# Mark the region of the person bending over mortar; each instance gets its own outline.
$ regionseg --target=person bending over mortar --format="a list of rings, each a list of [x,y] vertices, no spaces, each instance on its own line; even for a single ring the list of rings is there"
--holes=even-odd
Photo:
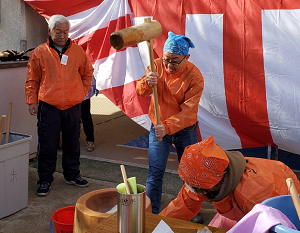
[[[206,200],[212,201],[217,213],[209,225],[218,228],[229,229],[233,226],[257,204],[271,197],[288,194],[288,189],[286,183],[286,178],[293,178],[298,194],[300,191],[300,183],[295,174],[292,170],[280,161],[270,160],[260,158],[244,157],[242,153],[235,151],[225,151],[215,143],[213,136],[202,141],[187,147],[184,152],[179,165],[178,174],[185,183],[178,195],[159,215],[186,220],[190,220],[199,212],[202,202]]]

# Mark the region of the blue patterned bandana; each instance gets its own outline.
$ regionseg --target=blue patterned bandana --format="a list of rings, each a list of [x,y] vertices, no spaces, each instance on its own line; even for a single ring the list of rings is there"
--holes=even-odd
[[[189,47],[193,48],[195,47],[191,40],[187,37],[183,35],[177,35],[170,31],[169,33],[168,31],[168,38],[165,43],[164,46],[163,51],[166,52],[179,55],[184,56],[188,55],[189,51]]]

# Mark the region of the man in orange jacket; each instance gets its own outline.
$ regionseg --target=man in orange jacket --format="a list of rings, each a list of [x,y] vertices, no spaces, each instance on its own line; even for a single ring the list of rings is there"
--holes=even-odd
[[[156,214],[160,213],[160,209],[162,190],[162,182],[168,157],[173,143],[176,148],[179,161],[186,146],[198,142],[197,131],[197,115],[198,107],[204,84],[202,75],[198,68],[192,63],[188,61],[190,56],[189,51],[189,47],[194,48],[194,45],[190,39],[183,35],[176,35],[172,32],[169,32],[163,50],[163,57],[154,60],[156,72],[150,72],[149,66],[143,77],[137,82],[136,89],[138,95],[146,97],[152,94],[152,86],[156,84],[157,86],[160,120],[162,124],[158,125],[155,117],[154,100],[152,96],[148,114],[152,124],[149,136],[149,168],[146,186],[147,188],[147,195],[151,200],[152,208],[152,212]],[[157,140],[162,137],[162,141]]]
[[[37,47],[31,54],[28,63],[28,71],[25,86],[26,102],[29,106],[29,111],[31,115],[37,116],[38,122],[38,148],[37,155],[38,163],[39,187],[36,193],[40,196],[46,196],[51,186],[56,166],[57,153],[60,137],[60,132],[62,132],[62,147],[63,153],[62,160],[63,172],[66,183],[82,187],[88,186],[88,182],[80,176],[80,172],[79,168],[80,146],[79,138],[80,134],[80,121],[81,115],[80,104],[91,88],[91,84],[93,72],[93,68],[83,49],[68,38],[70,26],[68,19],[61,15],[53,15],[49,20],[48,30],[49,38],[47,42]]]
[[[256,205],[271,197],[288,194],[288,188],[286,184],[286,178],[293,178],[298,194],[300,191],[300,183],[295,174],[291,169],[281,162],[277,161],[250,157],[244,157],[240,152],[234,151],[225,151],[216,144],[212,136],[202,141],[186,148],[179,165],[178,174],[185,183],[178,195],[159,215],[186,220],[190,220],[199,212],[202,202],[206,200],[212,201],[217,213],[209,225],[220,228],[229,229],[234,225]]]

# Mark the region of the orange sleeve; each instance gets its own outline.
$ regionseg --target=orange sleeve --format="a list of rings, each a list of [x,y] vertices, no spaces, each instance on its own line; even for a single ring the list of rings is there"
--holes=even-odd
[[[42,72],[39,63],[39,59],[37,55],[37,50],[33,50],[31,54],[28,63],[28,70],[26,79],[25,84],[25,89],[26,103],[29,104],[38,104],[38,95],[40,84],[40,83],[42,76]]]
[[[148,86],[146,76],[147,73],[150,72],[149,66],[148,66],[146,71],[143,77],[137,81],[136,86],[136,91],[137,95],[141,96],[146,97],[152,94],[152,87]]]
[[[300,183],[295,173],[286,165],[279,161],[269,160],[265,159],[253,158],[246,157],[248,161],[245,172],[243,174],[242,178],[234,191],[234,196],[236,201],[241,209],[244,213],[248,213],[255,205],[262,202],[267,199],[275,196],[284,195],[288,195],[288,187],[286,183],[286,178],[292,178],[298,193],[300,192]]]
[[[190,220],[199,213],[201,206],[202,202],[206,200],[203,196],[198,195],[192,192],[184,185],[178,194],[177,198],[172,201],[165,209],[161,211],[159,215],[174,218],[188,221]]]

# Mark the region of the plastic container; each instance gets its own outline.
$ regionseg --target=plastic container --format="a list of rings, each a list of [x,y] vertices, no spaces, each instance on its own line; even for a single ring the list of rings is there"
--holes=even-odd
[[[280,233],[299,233],[300,226],[300,222],[294,205],[292,199],[290,195],[281,195],[283,196],[278,196],[270,198],[261,203],[270,206],[279,210],[289,218],[289,219],[295,226],[298,230],[295,230],[287,227],[280,224],[275,226],[271,228],[270,232],[273,233],[273,232]]]
[[[55,226],[55,229],[57,233],[73,233],[74,219],[75,210],[75,206],[68,206],[57,210],[52,214],[51,219],[53,222]],[[51,220],[50,222],[50,230],[52,233]]]
[[[0,140],[3,142],[0,146],[0,219],[4,217],[12,214],[28,206],[28,178],[29,156],[29,143],[32,137],[28,135],[16,133],[10,133],[9,138],[9,142],[5,143],[6,134],[5,132]]]

